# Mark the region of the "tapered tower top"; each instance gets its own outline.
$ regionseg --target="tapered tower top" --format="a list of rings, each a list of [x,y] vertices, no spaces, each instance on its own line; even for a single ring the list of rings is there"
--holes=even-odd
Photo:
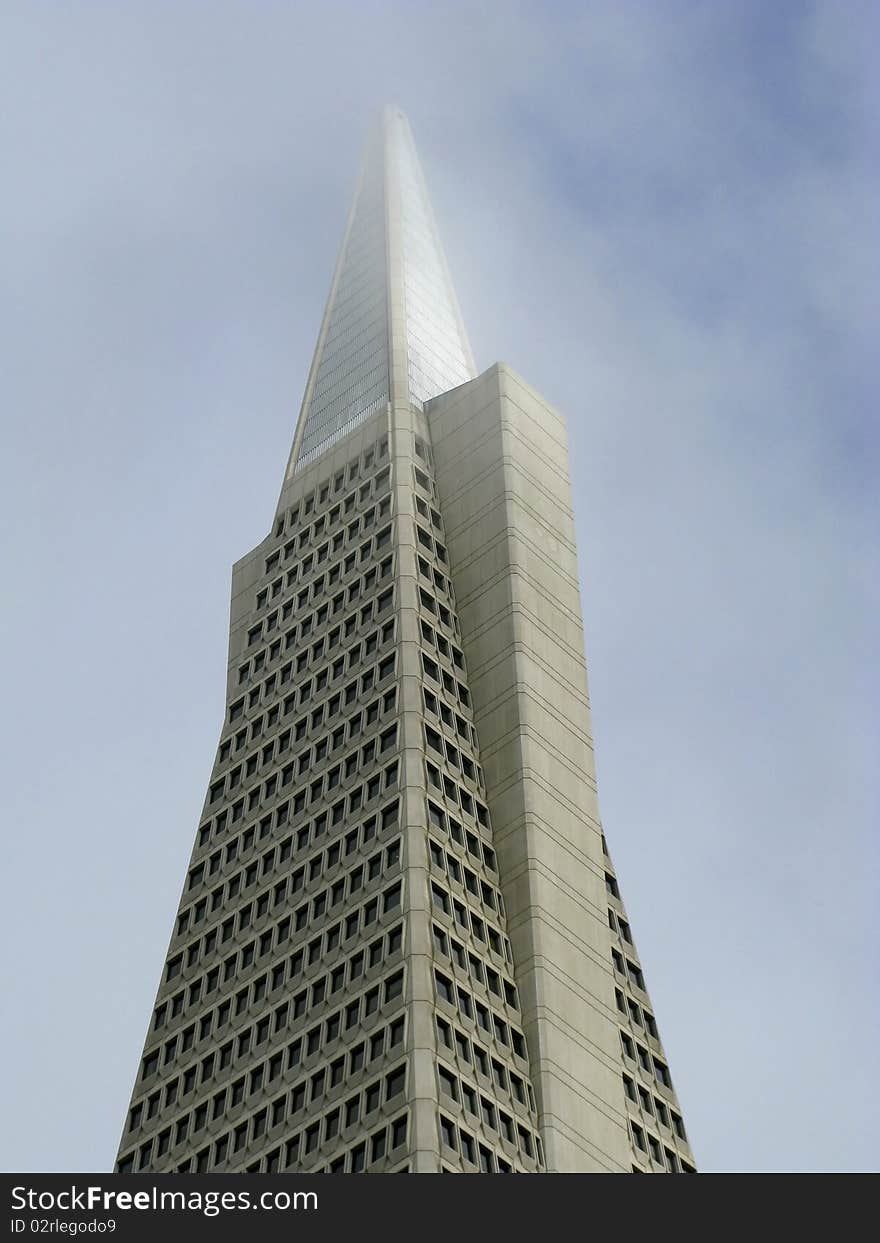
[[[400,110],[386,106],[369,137],[309,374],[286,477],[306,467],[367,417],[390,404],[421,405],[425,401],[475,377],[476,371],[434,220],[409,123]]]
[[[233,569],[224,723],[119,1149],[117,1173],[526,1172],[694,1171],[693,1157],[599,816],[564,426],[561,417],[504,363],[475,374],[406,120],[388,108],[370,138],[312,363],[289,466],[271,530]]]

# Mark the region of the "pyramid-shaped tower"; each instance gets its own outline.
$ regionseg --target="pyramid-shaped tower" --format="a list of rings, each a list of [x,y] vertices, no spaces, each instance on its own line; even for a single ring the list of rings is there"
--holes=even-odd
[[[118,1172],[393,1172],[692,1171],[694,1162],[598,815],[564,422],[533,389],[502,363],[477,376],[407,121],[387,108],[369,140],[317,344],[272,531],[233,571],[226,711],[214,767],[118,1152]]]

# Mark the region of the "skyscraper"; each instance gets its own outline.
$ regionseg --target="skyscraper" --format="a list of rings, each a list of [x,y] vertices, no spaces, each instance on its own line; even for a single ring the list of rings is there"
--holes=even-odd
[[[119,1150],[118,1171],[381,1172],[691,1171],[694,1163],[598,814],[564,422],[526,382],[500,362],[477,376],[406,119],[388,108],[369,141],[324,316],[271,532],[233,571],[226,711],[219,746]]]

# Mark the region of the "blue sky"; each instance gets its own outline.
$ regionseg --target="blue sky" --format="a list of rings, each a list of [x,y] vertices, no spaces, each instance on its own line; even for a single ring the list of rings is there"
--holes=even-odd
[[[506,360],[568,417],[602,813],[699,1164],[705,1170],[876,1169],[877,913],[877,514],[878,90],[869,57],[880,33],[873,3],[446,3],[13,3],[0,14],[0,137],[7,167],[0,209],[0,370],[4,392],[0,476],[5,676],[0,783],[5,849],[2,1063],[10,1071],[0,1169],[106,1170],[112,1162],[222,719],[230,565],[268,531],[366,129],[381,103],[399,103],[414,129],[479,367]]]

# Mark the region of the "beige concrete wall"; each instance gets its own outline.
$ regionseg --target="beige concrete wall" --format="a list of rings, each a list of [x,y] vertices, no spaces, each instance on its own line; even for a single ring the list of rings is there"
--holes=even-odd
[[[561,417],[504,364],[497,364],[474,381],[434,400],[427,406],[439,490],[497,850],[548,1169],[562,1172],[631,1169],[614,1004],[602,849],[596,792],[565,430]]]

